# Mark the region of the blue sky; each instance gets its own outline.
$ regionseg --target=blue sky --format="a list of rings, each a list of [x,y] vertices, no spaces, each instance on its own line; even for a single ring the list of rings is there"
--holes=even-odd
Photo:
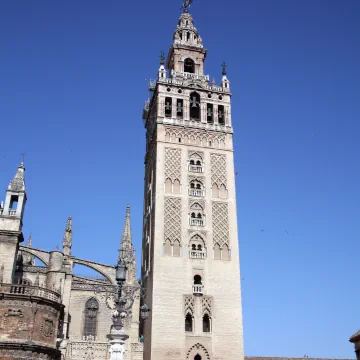
[[[208,51],[205,71],[220,82],[222,60],[227,61],[233,96],[238,215],[241,259],[245,355],[336,357],[354,358],[352,345],[347,340],[360,326],[358,272],[359,253],[360,151],[360,69],[360,1],[335,1],[195,0],[191,11]],[[181,1],[84,1],[13,0],[0,3],[0,80],[0,187],[4,190],[14,174],[22,152],[26,153],[28,200],[24,224],[25,237],[32,231],[34,246],[51,250],[61,242],[67,216],[72,213],[74,230],[73,251],[75,255],[111,264],[115,263],[123,225],[126,204],[131,203],[134,241],[139,250],[141,242],[145,134],[141,119],[143,103],[147,96],[146,81],[157,74],[160,50],[168,51],[180,11]]]

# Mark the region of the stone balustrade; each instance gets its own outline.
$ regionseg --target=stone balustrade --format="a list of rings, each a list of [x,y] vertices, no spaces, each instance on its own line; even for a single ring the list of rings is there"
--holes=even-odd
[[[204,251],[198,250],[190,250],[189,253],[190,258],[195,259],[205,259],[206,257],[206,255]]]
[[[195,284],[193,286],[193,294],[196,295],[203,295],[203,285],[199,285]]]
[[[201,173],[203,172],[203,170],[202,166],[196,165],[189,165],[188,169],[190,172]]]
[[[35,286],[24,284],[10,284],[0,283],[0,293],[15,294],[20,295],[35,296],[45,298],[61,304],[61,296],[58,292],[45,288],[39,286]]]
[[[189,189],[189,195],[195,197],[204,197],[204,190],[198,189]]]
[[[204,225],[204,220],[202,219],[194,218],[190,218],[190,225],[193,226],[203,227]]]

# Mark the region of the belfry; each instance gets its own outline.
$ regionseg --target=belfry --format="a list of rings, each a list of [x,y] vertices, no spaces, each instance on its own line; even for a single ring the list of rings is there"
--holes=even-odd
[[[243,341],[238,238],[237,225],[230,82],[227,77],[225,63],[223,67],[221,85],[216,85],[204,71],[204,64],[207,52],[189,11],[190,1],[185,1],[184,10],[179,19],[167,58],[161,57],[157,80],[150,84],[151,96],[145,104],[143,115],[146,132],[145,181],[142,256],[142,282],[147,291],[146,301],[151,309],[150,317],[143,323],[144,347],[144,360],[184,359],[189,360],[205,360],[214,359],[243,360]]]

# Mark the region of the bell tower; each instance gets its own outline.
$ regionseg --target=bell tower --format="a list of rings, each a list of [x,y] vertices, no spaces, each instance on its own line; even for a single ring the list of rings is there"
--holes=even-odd
[[[233,149],[233,131],[231,115],[231,100],[230,83],[223,63],[222,82],[218,85],[203,72],[206,53],[202,39],[188,10],[191,1],[186,0],[176,28],[166,62],[162,55],[157,80],[150,83],[151,98],[145,103],[143,116],[146,133],[144,204],[142,257],[142,281],[147,293],[146,302],[151,310],[149,318],[143,323],[144,347],[144,360],[163,360],[167,359],[190,360],[243,360],[243,344],[239,257]]]

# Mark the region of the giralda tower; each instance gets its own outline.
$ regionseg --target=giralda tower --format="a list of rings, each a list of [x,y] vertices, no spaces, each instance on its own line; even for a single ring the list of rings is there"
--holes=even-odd
[[[144,347],[144,360],[243,360],[243,335],[235,185],[230,83],[223,64],[222,80],[219,86],[204,73],[205,50],[202,39],[188,10],[189,1],[187,0],[177,25],[166,61],[162,55],[157,81],[152,84],[151,98],[145,105],[143,116],[146,130],[146,142],[142,260],[142,282],[147,291],[146,302],[151,310],[149,318],[143,323]]]

